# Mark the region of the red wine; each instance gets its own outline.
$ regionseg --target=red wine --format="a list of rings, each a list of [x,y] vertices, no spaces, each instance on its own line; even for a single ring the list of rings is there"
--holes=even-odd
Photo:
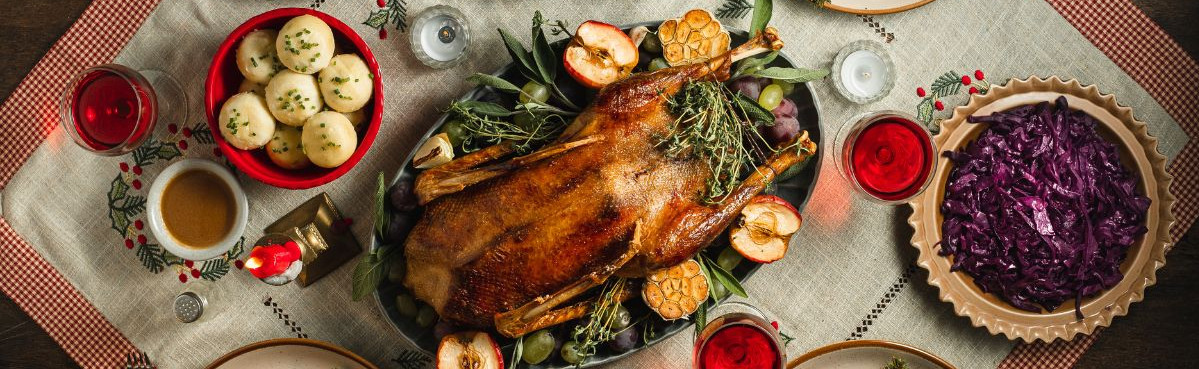
[[[699,347],[695,357],[696,361],[695,365],[696,369],[775,369],[782,368],[782,357],[777,340],[754,320],[747,317],[730,317],[720,326],[714,330],[705,329],[701,337],[698,343]],[[731,315],[740,315],[735,313]]]
[[[868,124],[859,132],[850,149],[848,161],[850,170],[861,188],[868,193],[882,200],[891,201],[906,199],[920,192],[931,174],[934,157],[931,140],[927,133],[919,126],[907,119],[891,116]]]
[[[136,72],[123,67],[110,65],[91,69],[83,74],[73,88],[70,103],[70,118],[75,137],[88,148],[98,151],[105,151],[140,143],[149,130],[156,118],[156,103],[146,81]]]

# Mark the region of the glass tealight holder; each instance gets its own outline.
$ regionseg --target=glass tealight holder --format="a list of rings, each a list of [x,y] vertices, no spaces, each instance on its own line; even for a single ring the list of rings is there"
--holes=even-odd
[[[833,84],[838,93],[850,101],[859,104],[864,104],[877,101],[889,94],[895,83],[896,72],[894,63],[883,45],[875,41],[867,40],[859,40],[849,44],[840,50],[834,60],[831,70]]]
[[[445,5],[437,5],[425,9],[416,16],[410,31],[410,42],[413,53],[424,64],[433,68],[440,69],[448,68],[458,64],[465,59],[471,40],[470,28],[465,16],[458,9]]]

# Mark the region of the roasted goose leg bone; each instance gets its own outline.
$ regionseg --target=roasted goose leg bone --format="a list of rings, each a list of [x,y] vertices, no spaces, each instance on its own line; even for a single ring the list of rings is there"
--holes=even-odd
[[[558,310],[551,310],[556,307],[593,288],[601,285],[617,271],[641,252],[641,223],[639,220],[634,227],[633,238],[629,243],[628,249],[615,261],[602,269],[592,273],[553,294],[540,297],[513,310],[497,314],[495,318],[495,324],[498,332],[512,338],[519,337],[530,332],[577,318],[586,313],[588,309],[580,309],[577,304]]]
[[[591,313],[597,301],[601,296],[597,296],[557,309],[548,311],[543,314],[527,320],[517,320],[515,314],[502,313],[497,315],[496,320],[497,331],[508,337],[519,337],[544,328],[558,325],[573,320],[581,318]],[[626,285],[619,295],[615,296],[617,300],[623,302],[636,295],[634,282],[626,281]]]
[[[445,178],[487,163],[495,161],[515,151],[514,142],[504,142],[499,144],[493,145],[452,160],[447,163],[425,170],[418,175],[415,181],[414,192],[422,204],[426,203],[422,194],[427,192],[430,186],[441,181]]]
[[[745,58],[762,53],[781,49],[784,45],[777,32],[774,27],[768,27],[762,32],[757,34],[748,41],[729,52],[730,56],[731,62],[736,62]]]
[[[473,166],[459,165],[448,168],[444,168],[458,161],[454,161],[427,170],[417,177],[415,184],[415,192],[421,206],[441,196],[460,191],[473,184],[502,175],[514,169],[533,162],[556,156],[578,147],[601,141],[603,136],[594,135],[577,140],[549,146],[538,151],[524,156],[514,158],[508,161],[477,168]],[[512,152],[511,143],[506,143],[489,147],[479,152],[502,146],[503,148],[493,150],[477,160],[488,158],[487,162],[496,160],[496,154],[504,154]],[[462,158],[466,159],[477,152]]]

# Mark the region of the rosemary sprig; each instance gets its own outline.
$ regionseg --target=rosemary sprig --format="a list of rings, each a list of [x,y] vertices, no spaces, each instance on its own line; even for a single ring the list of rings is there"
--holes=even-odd
[[[584,325],[576,326],[572,333],[572,338],[577,344],[576,348],[582,358],[576,366],[580,366],[590,357],[595,355],[598,345],[612,340],[620,332],[613,329],[613,325],[620,306],[619,298],[626,287],[626,278],[621,277],[610,281],[604,285],[600,295]]]
[[[658,142],[657,146],[663,149],[669,158],[697,157],[703,159],[709,168],[712,176],[706,180],[707,188],[703,201],[710,204],[718,202],[732,192],[748,170],[765,159],[767,152],[773,153],[775,149],[761,136],[744,108],[732,101],[736,96],[721,83],[705,81],[693,81],[686,84],[682,90],[667,100],[667,106],[677,118],[671,125],[669,134]]]

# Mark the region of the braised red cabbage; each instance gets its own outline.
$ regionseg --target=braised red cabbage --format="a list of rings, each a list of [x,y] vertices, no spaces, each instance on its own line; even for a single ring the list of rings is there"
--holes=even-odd
[[[1143,223],[1151,200],[1137,192],[1138,178],[1121,165],[1117,147],[1101,138],[1096,131],[1097,121],[1086,113],[1069,109],[1065,97],[1058,97],[1055,108],[1046,102],[979,117],[968,117],[970,122],[988,124],[988,128],[962,151],[943,152],[953,163],[941,209],[944,219],[939,254],[952,256],[952,270],[968,273],[983,292],[995,294],[1015,307],[1029,311],[1054,310],[1067,300],[1075,298],[1075,315],[1081,320],[1080,300],[1117,285],[1123,276],[1119,268],[1130,246],[1147,230]]]

